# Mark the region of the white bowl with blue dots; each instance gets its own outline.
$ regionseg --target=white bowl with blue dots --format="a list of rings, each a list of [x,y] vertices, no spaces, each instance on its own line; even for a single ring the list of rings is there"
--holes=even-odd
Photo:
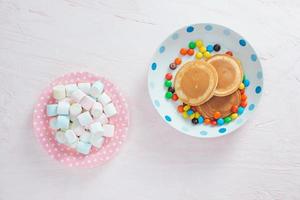
[[[249,118],[253,113],[259,102],[262,94],[263,84],[263,73],[261,65],[256,53],[247,40],[237,33],[230,29],[221,25],[204,23],[200,23],[184,27],[173,33],[164,40],[157,49],[154,54],[149,65],[148,78],[148,89],[153,105],[165,122],[179,131],[184,134],[200,138],[210,138],[222,136],[230,133],[242,126]],[[205,45],[212,44],[221,44],[221,51],[217,53],[224,53],[227,51],[231,51],[235,57],[240,60],[245,74],[248,80],[250,80],[250,84],[246,89],[246,94],[248,97],[248,105],[245,109],[243,114],[233,121],[228,124],[220,126],[212,126],[200,124],[195,125],[191,123],[191,120],[185,119],[177,112],[177,107],[180,102],[165,99],[166,88],[164,86],[165,74],[170,72],[169,65],[179,54],[180,49],[184,47],[187,48],[190,41],[194,41],[201,38]],[[181,58],[183,63],[189,60],[195,60],[194,56],[185,56]],[[176,70],[171,72],[175,77]]]

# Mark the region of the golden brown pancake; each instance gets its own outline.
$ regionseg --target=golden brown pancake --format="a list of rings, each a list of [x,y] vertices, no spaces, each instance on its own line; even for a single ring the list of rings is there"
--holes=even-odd
[[[189,105],[194,106],[200,105],[207,101],[207,100],[213,96],[215,88],[217,87],[218,78],[217,73],[213,66],[206,62],[197,60],[198,61],[190,61],[186,63],[180,68],[175,77],[174,85],[176,93],[180,100]]]
[[[237,90],[237,91],[227,96],[222,97],[214,96],[208,101],[205,103],[201,105],[196,107],[197,111],[202,115],[207,118],[213,118],[215,112],[220,112],[222,118],[227,116],[231,114],[232,112],[231,110],[232,106],[237,105],[237,106],[240,104],[241,100],[241,95],[239,90]]]
[[[231,56],[224,54],[217,54],[208,59],[207,62],[211,64],[216,69],[218,76],[218,84],[214,94],[216,96],[226,96],[236,91],[240,85],[242,81],[243,76],[243,72],[242,68],[240,64],[236,59]]]

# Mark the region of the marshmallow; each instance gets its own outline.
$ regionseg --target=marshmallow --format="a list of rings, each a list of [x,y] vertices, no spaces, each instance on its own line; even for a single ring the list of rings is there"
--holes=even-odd
[[[108,105],[104,106],[104,113],[105,113],[107,117],[111,117],[115,115],[117,112],[115,107],[113,103],[109,103],[111,104],[106,104]]]
[[[103,136],[108,137],[113,137],[114,133],[114,129],[115,129],[114,125],[106,124],[104,126],[103,124],[104,133],[103,131]]]
[[[54,87],[53,88],[53,97],[58,100],[62,99],[66,97],[65,86],[63,85],[58,85]]]
[[[57,106],[59,105],[55,104],[51,104],[47,105],[47,116],[56,116],[57,114]]]
[[[78,88],[83,92],[86,94],[90,94],[89,93],[91,87],[91,84],[89,83],[78,83]]]
[[[99,122],[95,122],[91,124],[89,128],[91,133],[103,133],[104,130],[101,123]]]
[[[68,116],[59,115],[57,118],[56,123],[56,127],[59,128],[64,129],[68,129],[69,127],[70,120]]]
[[[99,121],[103,126],[103,124],[107,124],[108,123],[108,119],[106,115],[104,113],[96,120]]]
[[[72,144],[76,142],[78,140],[77,136],[76,136],[74,131],[69,129],[70,130],[68,130],[64,133],[66,140],[68,144]]]
[[[71,97],[75,102],[79,103],[83,98],[84,97],[87,95],[79,89],[76,89],[78,90],[73,91],[71,95]]]
[[[77,118],[76,118],[72,120],[71,118],[70,128],[73,129],[77,128],[79,126],[79,122]]]
[[[66,91],[66,95],[67,97],[71,97],[72,92],[78,89],[78,88],[76,84],[69,84],[65,86]]]
[[[58,129],[56,124],[57,122],[57,121],[56,117],[54,117],[50,119],[49,124],[50,128],[54,130],[57,130]]]
[[[87,155],[90,151],[91,147],[91,144],[87,143],[86,143],[79,141],[77,144],[76,148],[77,152]]]
[[[78,137],[79,136],[80,136],[86,132],[86,131],[82,126],[78,126],[78,127],[72,129]]]
[[[89,143],[90,141],[91,133],[90,133],[86,131],[84,133],[80,135],[79,140],[82,142]]]
[[[102,103],[104,105],[105,105],[111,102],[111,98],[104,92],[103,94],[99,96],[98,101]]]
[[[70,108],[70,115],[71,117],[76,116],[77,116],[82,112],[82,108],[80,104],[79,103],[75,103],[71,105]]]
[[[91,123],[93,120],[89,112],[87,111],[83,113],[81,113],[81,114],[77,116],[77,118],[79,122],[82,126],[85,126]]]
[[[69,102],[61,101],[58,103],[57,110],[57,114],[60,115],[69,115],[70,104]]]
[[[75,142],[71,144],[67,143],[64,143],[69,147],[75,149],[76,148],[79,141],[78,138],[77,138]]]
[[[105,139],[101,134],[97,133],[92,133],[90,139],[90,143],[94,146],[98,148],[100,148],[103,144]]]
[[[99,81],[96,81],[96,83],[95,81],[90,89],[89,94],[94,97],[97,98],[100,96],[103,91],[104,87],[103,83]]]
[[[62,131],[58,131],[57,133],[56,131],[55,137],[56,141],[61,144],[64,144],[66,141],[65,135],[63,134],[66,134]]]
[[[103,111],[103,107],[101,103],[97,102],[96,102],[91,109],[91,113],[93,117],[94,118],[98,118],[102,115]]]
[[[80,102],[81,106],[86,110],[90,110],[96,101],[92,98],[88,96],[85,96]]]

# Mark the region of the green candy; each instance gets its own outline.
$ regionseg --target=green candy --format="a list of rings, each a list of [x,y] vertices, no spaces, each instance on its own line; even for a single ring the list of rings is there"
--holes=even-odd
[[[194,49],[196,47],[196,43],[192,41],[189,43],[189,48],[192,49]]]
[[[166,80],[165,83],[165,87],[171,87],[172,86],[172,82],[170,80]]]
[[[224,119],[225,123],[228,123],[232,121],[231,117],[227,117]]]
[[[166,98],[167,99],[171,99],[173,95],[172,92],[166,92],[165,96]]]
[[[246,75],[244,73],[243,78],[243,83],[246,79]]]

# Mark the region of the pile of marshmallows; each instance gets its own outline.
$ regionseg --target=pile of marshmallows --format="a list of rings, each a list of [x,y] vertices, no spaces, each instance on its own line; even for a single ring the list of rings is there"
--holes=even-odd
[[[109,96],[104,91],[104,85],[101,81],[97,81],[92,84],[90,83],[83,83],[63,85],[58,85],[53,88],[53,96],[56,100],[56,104],[47,104],[47,115],[51,118],[49,122],[50,127],[55,130],[55,138],[59,144],[63,144],[75,149],[78,152],[84,154],[89,154],[92,146],[99,148],[103,145],[105,137],[113,137],[115,126],[109,123],[109,118],[117,114],[116,109]]]

